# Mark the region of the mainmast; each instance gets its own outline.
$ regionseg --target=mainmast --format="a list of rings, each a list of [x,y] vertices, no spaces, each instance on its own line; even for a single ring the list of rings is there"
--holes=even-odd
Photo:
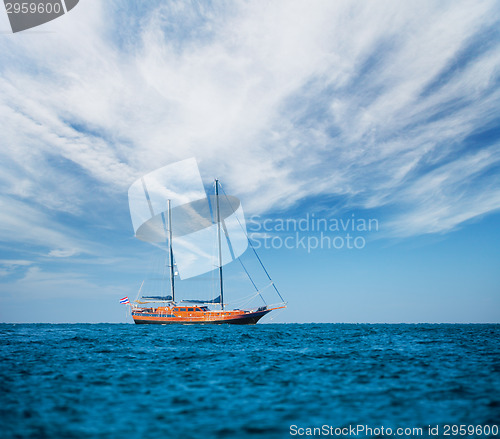
[[[219,183],[218,179],[215,179],[216,206],[217,216],[217,221],[218,241],[219,263],[220,290],[220,301],[221,309],[224,310],[223,291],[223,284],[222,261],[221,238],[220,208],[219,210],[219,193],[218,189]]]
[[[171,201],[169,198],[168,203],[168,220],[169,242],[169,259],[170,271],[171,287],[171,291],[172,301],[175,302],[175,296],[174,273],[174,264],[173,260],[172,239],[172,224],[171,205]]]

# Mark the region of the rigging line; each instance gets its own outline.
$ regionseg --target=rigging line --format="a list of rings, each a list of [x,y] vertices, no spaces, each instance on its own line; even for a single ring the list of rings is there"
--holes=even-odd
[[[236,301],[228,302],[228,304],[236,305],[241,307],[244,308],[249,304],[250,304],[253,299],[259,295],[258,292],[251,297],[246,300],[241,299]]]
[[[254,298],[250,299],[238,306],[242,307],[240,308],[245,308],[249,307],[253,299]]]
[[[229,237],[228,231],[225,223],[224,218],[219,218],[220,225],[222,226],[228,247],[231,257],[232,260],[236,259],[231,241]],[[219,188],[220,186],[220,181],[219,183]],[[210,207],[211,203],[209,203]]]
[[[141,295],[141,291],[145,281],[143,280],[140,287],[135,300],[137,301],[139,298],[140,293]]]
[[[262,299],[262,297],[261,292],[266,290],[272,283],[270,283],[263,288],[264,289],[258,290],[257,291],[257,292],[252,294],[236,300],[231,300],[233,301],[227,303],[235,304],[239,303],[244,302],[244,301],[249,302],[254,298],[258,296],[261,296]],[[273,305],[268,305],[266,301],[265,303],[266,305],[271,306]]]
[[[269,288],[269,286],[273,285],[273,284],[272,280],[270,283],[260,290],[261,292],[267,290],[265,289]]]
[[[259,290],[249,273],[242,261],[240,257],[236,258],[234,252],[229,236],[226,225],[223,218],[222,220],[221,218],[221,223],[225,234],[226,240],[231,256],[232,260],[237,259],[238,259],[247,276],[250,280],[256,291],[259,292]],[[265,305],[267,305],[267,304],[265,300],[261,295],[261,298]],[[222,190],[222,187],[219,181],[219,186]],[[224,191],[224,193],[226,197],[227,200],[228,198]],[[230,205],[230,206],[232,210],[232,206]]]
[[[227,303],[239,303],[245,301],[250,300],[258,296],[258,292],[256,293],[252,293],[252,294],[236,300],[233,300],[230,302]]]
[[[267,305],[267,303],[261,294],[259,290],[249,273],[242,261],[239,257],[237,258],[241,265],[251,282],[257,292],[260,296],[265,305]]]
[[[271,282],[276,292],[284,304],[285,302],[279,291],[274,283],[271,278],[268,272],[262,262],[250,240],[246,231],[243,227],[237,215],[235,215],[236,218],[245,235],[247,238],[248,242],[259,262],[262,267],[268,278]],[[230,201],[221,184],[219,182],[219,185],[227,200],[232,210],[236,213],[236,212],[233,208]]]
[[[272,322],[273,321],[275,317],[279,316],[284,310],[282,309],[278,310],[276,310],[275,314],[270,316],[269,322]]]
[[[166,281],[165,280],[166,276],[166,272],[167,266],[171,266],[168,258],[166,258],[165,264],[166,265],[162,267],[162,277],[160,285],[162,292],[165,288],[166,290],[165,285]],[[165,245],[168,249],[167,243],[168,245],[168,240],[167,235],[168,237],[167,227],[164,212],[161,212],[161,217],[163,225],[165,236]],[[170,255],[170,250],[169,252],[169,257]]]
[[[244,305],[240,305],[241,307],[245,306],[251,302],[255,297],[260,296],[260,297],[264,302],[267,307],[272,306],[267,304],[262,295],[261,292],[268,288],[271,284],[268,284],[267,286],[260,290],[259,290],[254,294],[250,296],[246,296],[238,300],[233,301],[230,303],[239,304],[244,302]]]
[[[218,243],[219,267],[220,289],[220,302],[221,310],[224,311],[223,288],[223,273],[222,266],[223,266],[222,262],[221,239],[221,222],[219,200],[219,182],[217,178],[215,182],[216,208],[217,206],[217,227]]]

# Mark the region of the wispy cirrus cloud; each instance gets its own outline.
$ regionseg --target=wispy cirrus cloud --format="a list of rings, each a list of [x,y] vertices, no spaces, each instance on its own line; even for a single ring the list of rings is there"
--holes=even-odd
[[[35,207],[31,207],[24,203],[8,197],[0,196],[0,241],[19,245],[18,250],[24,249],[33,255],[37,255],[40,252],[39,248],[48,248],[52,249],[49,256],[60,257],[64,255],[68,256],[73,254],[84,253],[90,254],[93,252],[90,243],[73,231],[71,227],[60,224],[57,220],[41,212],[41,210]],[[21,244],[27,248],[20,246]]]
[[[12,273],[16,272],[18,268],[23,268],[25,269],[33,264],[33,262],[28,260],[5,259],[1,259],[0,262],[0,277],[5,276],[11,275]]]
[[[499,164],[498,141],[481,134],[498,125],[500,50],[498,28],[500,14],[497,2],[376,2],[360,4],[345,2],[244,2],[218,5],[152,2],[130,15],[132,5],[88,0],[71,15],[53,22],[54,34],[42,38],[4,39],[0,115],[6,126],[1,175],[9,194],[20,203],[36,202],[42,207],[81,216],[93,200],[87,189],[89,185],[101,185],[101,203],[125,192],[126,187],[143,173],[164,164],[192,156],[197,157],[204,177],[220,176],[232,192],[243,198],[248,212],[265,212],[289,208],[309,197],[338,196],[351,208],[386,208],[394,235],[445,232],[472,218],[500,208],[495,174],[488,171]],[[66,252],[79,246],[69,245],[63,249],[50,246],[51,251]]]

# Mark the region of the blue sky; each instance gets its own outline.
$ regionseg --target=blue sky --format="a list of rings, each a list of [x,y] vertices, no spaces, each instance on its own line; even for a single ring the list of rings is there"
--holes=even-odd
[[[0,123],[0,322],[127,322],[118,300],[126,295],[134,298],[145,273],[152,247],[135,239],[128,210],[127,189],[138,177],[159,167],[195,156],[206,186],[216,176],[221,179],[227,192],[240,198],[247,217],[299,219],[308,214],[324,219],[377,218],[379,230],[361,234],[367,243],[362,249],[260,249],[260,255],[290,306],[272,321],[286,322],[500,322],[499,228],[500,188],[500,7],[496,1],[466,2],[215,2],[138,2],[85,0],[67,15],[32,30],[11,35],[6,14],[0,12]]]

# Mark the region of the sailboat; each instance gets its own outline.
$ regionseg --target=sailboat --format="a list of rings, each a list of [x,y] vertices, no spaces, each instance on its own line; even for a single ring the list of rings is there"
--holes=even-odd
[[[214,183],[215,196],[209,197],[210,214],[213,219],[203,233],[215,232],[217,245],[216,287],[218,296],[212,299],[179,299],[177,292],[178,264],[184,262],[182,248],[177,243],[173,231],[184,228],[184,234],[187,226],[186,213],[198,220],[204,216],[195,207],[200,205],[200,200],[187,205],[172,207],[172,199],[167,199],[167,210],[155,215],[153,203],[159,198],[147,191],[146,181],[142,179],[139,186],[139,191],[143,190],[150,209],[150,215],[140,214],[142,222],[147,215],[151,219],[136,228],[136,236],[146,241],[152,241],[151,235],[164,235],[167,253],[166,264],[169,274],[169,290],[160,295],[141,295],[142,285],[139,291],[137,299],[130,304],[133,321],[138,324],[255,324],[263,317],[272,311],[286,308],[286,303],[268,273],[250,240],[243,226],[242,229],[247,241],[243,247],[240,241],[232,249],[228,231],[231,227],[231,218],[235,224],[234,218],[242,226],[241,221],[235,213],[242,210],[231,208],[229,213],[227,206],[231,205],[230,200],[226,205],[225,209],[221,209],[220,194],[221,184],[217,178]],[[233,260],[238,259],[252,283],[257,295],[263,300],[263,305],[240,309],[232,307],[225,299],[224,267],[223,254],[228,258],[228,248]],[[268,283],[265,288],[271,285],[281,302],[269,306],[239,257],[247,246],[251,248],[267,278]],[[197,275],[201,269],[184,264],[182,267],[189,276]],[[149,187],[156,187],[156,195],[160,194],[164,195],[172,192],[158,189],[156,180],[154,185],[150,184]],[[174,253],[176,244],[179,260],[176,264]],[[192,233],[193,239],[201,239],[199,233]],[[177,229],[172,213],[176,208]],[[129,190],[131,209],[134,203]],[[226,200],[237,198],[229,197],[224,193]],[[150,238],[143,238],[147,233]],[[193,163],[187,163],[191,168]],[[180,236],[177,241],[183,241]],[[200,265],[204,262],[200,259]]]

